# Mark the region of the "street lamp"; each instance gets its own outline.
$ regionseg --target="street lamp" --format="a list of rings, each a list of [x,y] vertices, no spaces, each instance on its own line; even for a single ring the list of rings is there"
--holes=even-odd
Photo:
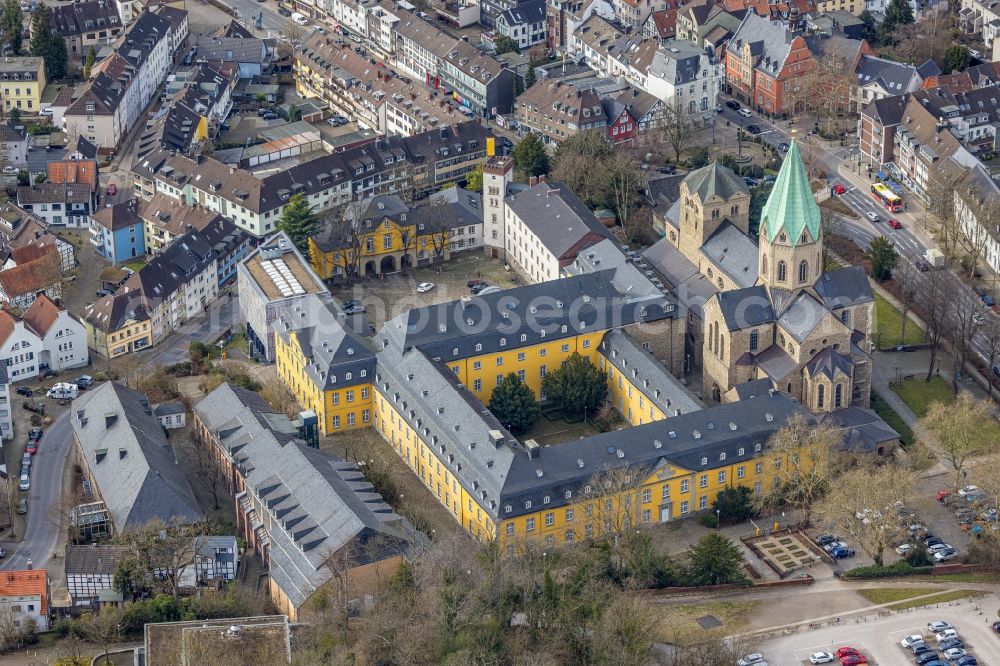
[[[721,528],[721,509],[716,509],[717,521],[717,526],[716,524],[717,530]]]

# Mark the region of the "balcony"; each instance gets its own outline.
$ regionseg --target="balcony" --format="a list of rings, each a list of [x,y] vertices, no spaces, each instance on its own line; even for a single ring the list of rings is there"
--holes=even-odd
[[[102,239],[92,234],[89,238],[89,242],[97,248],[102,249],[104,245]]]

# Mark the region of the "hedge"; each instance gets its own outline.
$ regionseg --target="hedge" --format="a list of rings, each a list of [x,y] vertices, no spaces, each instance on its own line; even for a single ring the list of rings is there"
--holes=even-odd
[[[875,565],[858,567],[844,572],[841,577],[845,578],[870,579],[928,574],[933,570],[933,566],[913,567],[904,560],[891,565],[885,566],[879,566]]]

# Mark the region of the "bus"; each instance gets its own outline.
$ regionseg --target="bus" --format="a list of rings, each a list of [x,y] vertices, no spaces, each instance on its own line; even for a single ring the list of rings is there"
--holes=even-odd
[[[876,183],[871,186],[871,191],[873,198],[881,204],[887,210],[893,212],[899,212],[903,210],[903,202],[901,198],[885,185],[881,183]]]

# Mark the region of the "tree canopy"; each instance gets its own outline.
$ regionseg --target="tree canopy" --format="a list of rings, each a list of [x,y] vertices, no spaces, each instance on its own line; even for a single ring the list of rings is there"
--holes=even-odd
[[[526,383],[521,381],[515,373],[509,373],[501,381],[492,392],[488,407],[501,423],[514,433],[523,432],[532,426],[540,415],[540,409],[536,403],[534,393]]]
[[[529,133],[518,142],[511,154],[516,169],[525,176],[536,176],[546,174],[550,171],[549,157],[544,144],[539,136],[534,133]]]
[[[688,548],[688,555],[690,562],[688,573],[689,585],[716,585],[732,583],[741,583],[747,581],[743,569],[743,559],[741,551],[727,536],[717,531],[705,534],[699,541]]]
[[[21,54],[23,31],[23,14],[21,9],[19,0],[6,0],[3,6],[3,14],[0,20],[0,29],[2,29],[2,39],[8,44],[16,56]]]
[[[548,372],[541,382],[546,398],[566,414],[581,415],[588,411],[593,414],[605,399],[607,388],[604,373],[588,359],[574,352],[561,367]]]
[[[315,231],[318,221],[312,207],[308,202],[304,194],[298,193],[291,196],[288,202],[284,207],[276,226],[278,230],[285,232],[302,254],[308,258],[308,237]]]
[[[51,11],[44,3],[39,5],[32,18],[30,47],[32,55],[43,58],[47,80],[51,81],[65,78],[67,70],[67,61],[68,55],[64,39],[59,35],[53,32],[51,28]]]
[[[520,53],[520,49],[516,41],[505,35],[501,35],[496,40],[494,44],[495,52],[498,56],[503,54],[512,52],[515,53]]]
[[[892,277],[892,272],[899,258],[899,255],[895,248],[893,243],[883,236],[872,239],[865,253],[871,264],[871,276],[878,282],[884,281]]]

